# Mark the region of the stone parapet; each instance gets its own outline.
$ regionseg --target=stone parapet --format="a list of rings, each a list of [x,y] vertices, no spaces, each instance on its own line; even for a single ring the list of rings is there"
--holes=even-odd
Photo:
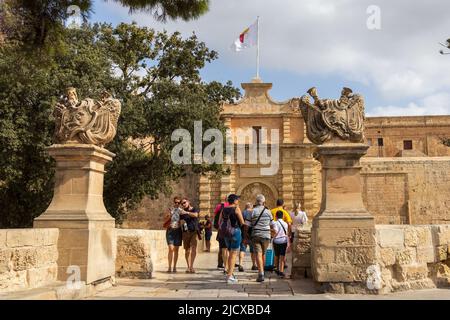
[[[292,246],[292,264],[291,277],[294,279],[311,278],[311,225],[307,225],[303,227],[298,227],[297,230],[294,230],[294,240]]]
[[[168,251],[168,247],[166,241],[166,230],[149,230],[127,229],[117,229],[117,252],[115,265],[117,276],[125,278],[151,278],[155,268],[160,267],[166,269]],[[218,245],[217,241],[213,241],[216,237],[216,232],[213,232],[211,244],[211,250],[216,249]],[[203,241],[198,241],[197,254],[201,253],[204,248]],[[180,247],[178,265],[183,261],[183,249]]]
[[[424,225],[416,226],[394,225],[376,225],[376,257],[377,263],[380,267],[381,287],[381,292],[386,293],[398,291],[442,287],[450,287],[450,261],[449,256],[450,240],[450,225]]]
[[[6,292],[40,287],[56,281],[58,268],[57,263],[58,254],[57,245],[59,233],[58,229],[49,228],[47,229],[4,229],[0,230],[0,292]]]

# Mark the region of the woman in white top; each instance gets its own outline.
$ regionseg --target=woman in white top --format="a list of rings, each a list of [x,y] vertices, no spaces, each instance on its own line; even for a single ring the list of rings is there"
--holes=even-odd
[[[301,210],[301,204],[297,203],[294,208],[294,209],[290,214],[292,221],[291,244],[292,243],[293,243],[295,233],[297,229],[297,227],[305,225],[308,221],[308,220],[307,216],[305,212]]]

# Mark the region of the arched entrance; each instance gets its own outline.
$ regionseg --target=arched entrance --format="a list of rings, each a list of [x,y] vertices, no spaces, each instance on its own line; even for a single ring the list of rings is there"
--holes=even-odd
[[[240,203],[242,210],[247,202],[255,203],[255,199],[258,194],[263,194],[266,199],[266,206],[270,208],[275,207],[276,200],[278,197],[278,193],[276,189],[270,184],[265,182],[259,181],[254,181],[244,185],[238,188],[238,194],[241,195]]]

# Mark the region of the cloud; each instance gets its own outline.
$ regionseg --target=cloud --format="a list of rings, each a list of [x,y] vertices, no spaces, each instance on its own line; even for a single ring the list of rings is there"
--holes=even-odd
[[[368,112],[366,116],[410,116],[431,115],[435,115],[450,114],[450,94],[446,93],[441,93],[433,95],[422,98],[419,105],[413,102],[408,103],[407,106],[402,107],[390,105],[386,106],[379,106],[372,109],[372,111]]]
[[[443,92],[450,91],[450,56],[440,56],[438,43],[450,37],[449,0],[414,1],[406,0],[376,0],[327,0],[211,0],[210,11],[197,20],[188,22],[177,21],[160,24],[146,13],[139,13],[130,17],[127,9],[109,1],[106,6],[102,0],[96,4],[103,15],[116,17],[121,21],[134,21],[157,29],[178,30],[188,36],[193,30],[210,47],[218,51],[223,68],[239,70],[254,65],[255,54],[253,49],[235,54],[228,48],[243,29],[253,23],[258,14],[261,18],[261,65],[264,71],[287,72],[304,78],[315,77],[338,79],[337,87],[348,81],[359,82],[371,97],[376,96],[387,105],[400,103],[408,106],[403,108],[389,107],[390,112],[406,110],[413,113],[430,112],[423,103],[428,97],[439,96]],[[366,9],[374,4],[380,7],[381,30],[369,30],[366,23],[369,16]],[[434,112],[449,110],[428,105]]]

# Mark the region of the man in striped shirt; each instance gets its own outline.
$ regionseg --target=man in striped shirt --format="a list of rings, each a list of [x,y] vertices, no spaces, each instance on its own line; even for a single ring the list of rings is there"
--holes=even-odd
[[[260,194],[256,198],[256,204],[253,209],[250,222],[247,222],[247,224],[252,230],[250,235],[254,251],[256,255],[256,259],[258,270],[258,275],[257,282],[264,282],[264,262],[265,254],[270,242],[271,236],[271,232],[273,217],[269,209],[264,206],[265,202],[265,196]]]

